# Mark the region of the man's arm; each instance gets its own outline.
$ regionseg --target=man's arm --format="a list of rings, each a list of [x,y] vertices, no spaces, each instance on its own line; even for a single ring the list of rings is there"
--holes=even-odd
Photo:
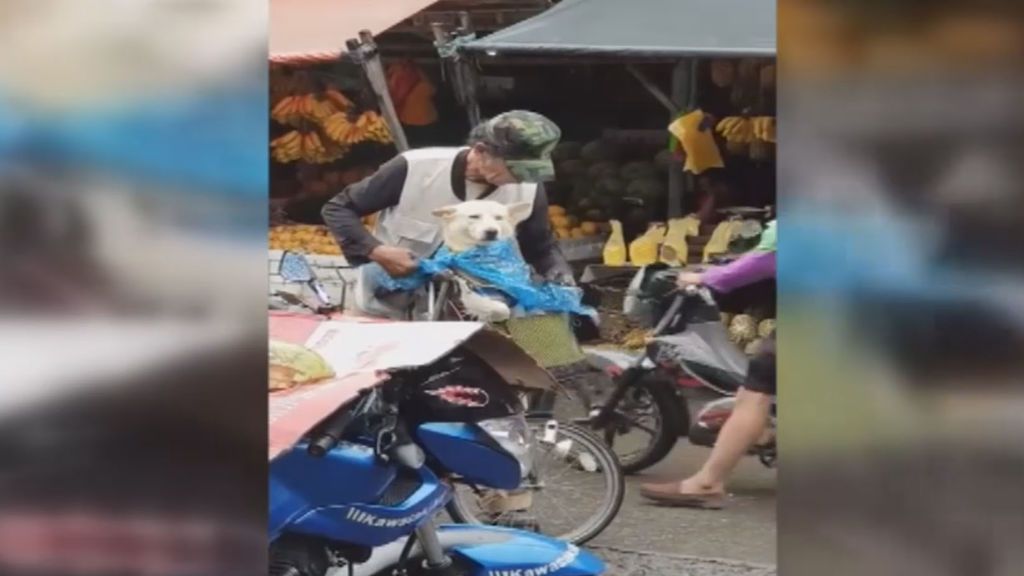
[[[533,210],[530,216],[518,226],[517,235],[521,251],[526,261],[540,274],[550,280],[572,280],[572,271],[554,236],[550,227],[548,215],[548,200],[543,186],[538,184]]]
[[[382,244],[363,225],[361,218],[397,204],[401,196],[408,170],[407,162],[403,156],[397,156],[384,164],[372,175],[355,184],[349,186],[326,203],[320,212],[325,223],[340,246],[349,264],[360,265],[369,261],[371,252]]]

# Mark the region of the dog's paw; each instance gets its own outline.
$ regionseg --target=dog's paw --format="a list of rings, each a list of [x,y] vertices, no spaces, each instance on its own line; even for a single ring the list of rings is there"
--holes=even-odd
[[[498,305],[491,310],[489,319],[485,321],[489,322],[487,323],[505,322],[509,320],[511,316],[511,310],[506,304],[499,302],[491,301]]]
[[[467,315],[476,320],[487,323],[502,322],[507,321],[511,316],[511,310],[505,303],[494,299],[483,296],[471,291],[467,291],[462,293],[461,303]]]

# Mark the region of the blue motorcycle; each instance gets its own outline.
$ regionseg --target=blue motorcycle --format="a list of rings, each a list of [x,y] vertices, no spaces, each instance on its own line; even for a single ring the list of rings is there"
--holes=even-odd
[[[516,360],[501,354],[500,365],[467,348],[458,347],[428,365],[392,370],[384,381],[359,393],[306,433],[299,442],[270,461],[269,490],[270,576],[589,576],[604,573],[604,565],[596,556],[571,544],[532,532],[492,526],[435,524],[435,518],[452,498],[451,477],[496,490],[516,490],[532,469],[531,431],[523,413],[520,389],[508,382],[527,382],[532,389],[552,389],[557,386],[550,378],[509,379],[509,364]]]

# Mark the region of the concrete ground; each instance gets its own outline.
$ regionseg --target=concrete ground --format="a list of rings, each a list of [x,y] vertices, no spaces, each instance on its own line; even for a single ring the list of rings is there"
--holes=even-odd
[[[628,477],[626,499],[618,515],[611,525],[590,544],[595,547],[607,546],[618,549],[731,560],[773,566],[776,561],[776,471],[764,467],[754,458],[746,458],[737,469],[729,485],[730,497],[723,510],[699,510],[684,508],[665,508],[651,505],[639,495],[639,485],[644,482],[682,478],[700,467],[710,450],[687,444],[683,438],[666,459],[643,474]]]

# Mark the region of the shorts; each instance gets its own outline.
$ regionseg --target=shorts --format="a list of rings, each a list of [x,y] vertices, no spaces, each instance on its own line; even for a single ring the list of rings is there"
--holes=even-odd
[[[764,340],[760,348],[749,362],[747,375],[742,387],[748,390],[774,396],[776,392],[776,348],[774,333],[770,338]]]

